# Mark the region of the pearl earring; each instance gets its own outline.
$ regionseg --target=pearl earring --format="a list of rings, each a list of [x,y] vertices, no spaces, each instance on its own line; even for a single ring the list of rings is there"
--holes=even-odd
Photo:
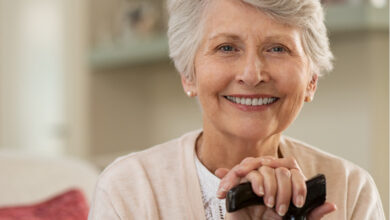
[[[312,101],[312,97],[310,96],[306,96],[304,101],[307,102],[311,102]]]
[[[186,92],[187,96],[192,97],[193,96],[193,92],[192,91],[188,91]]]

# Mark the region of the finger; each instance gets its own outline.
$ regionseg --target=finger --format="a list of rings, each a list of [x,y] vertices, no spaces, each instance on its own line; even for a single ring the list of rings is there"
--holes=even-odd
[[[241,177],[237,176],[236,172],[234,171],[236,170],[238,165],[237,165],[231,169],[222,179],[219,185],[217,193],[217,198],[221,199],[225,198],[228,191],[232,188],[240,183],[240,181]]]
[[[215,175],[219,178],[222,179],[230,170],[226,168],[219,168],[215,171]]]
[[[277,182],[277,186],[276,209],[277,213],[281,216],[285,215],[288,209],[291,200],[292,190],[291,175],[290,171],[286,168],[282,167],[278,168],[276,168],[275,171]]]
[[[275,202],[275,197],[277,189],[277,182],[274,169],[266,166],[262,166],[259,170],[260,174],[263,176],[263,181],[265,193],[264,194],[264,202],[267,207],[271,208],[274,206]]]
[[[324,204],[316,208],[312,211],[310,213],[307,218],[309,220],[319,220],[326,215],[337,210],[337,206],[333,203],[325,202]]]
[[[296,160],[292,157],[285,157],[287,158],[282,158],[271,160],[267,160],[262,162],[263,165],[268,166],[273,168],[284,167],[290,169],[296,169],[300,170],[300,168]]]
[[[275,159],[277,159],[271,156],[263,156],[265,157],[260,157],[256,158],[250,157],[244,159],[240,164],[236,172],[237,172],[237,175],[242,176],[246,176],[250,172],[253,170],[257,169],[265,163],[268,163]]]
[[[301,208],[304,204],[306,199],[307,191],[304,175],[299,170],[295,169],[292,169],[290,170],[291,174],[292,187],[293,195],[293,202],[296,207]]]
[[[252,170],[245,178],[251,183],[252,188],[255,193],[256,194],[261,197],[264,196],[263,178],[261,174],[257,171]]]

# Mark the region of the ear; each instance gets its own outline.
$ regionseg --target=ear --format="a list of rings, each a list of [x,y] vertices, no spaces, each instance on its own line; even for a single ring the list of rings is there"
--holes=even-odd
[[[306,89],[305,102],[311,102],[313,100],[315,92],[316,92],[318,81],[318,75],[313,73],[310,81]]]
[[[182,85],[185,93],[189,96],[192,97],[192,96],[196,96],[197,92],[196,87],[196,83],[195,79],[192,79],[188,77],[183,74],[180,74],[181,78]]]

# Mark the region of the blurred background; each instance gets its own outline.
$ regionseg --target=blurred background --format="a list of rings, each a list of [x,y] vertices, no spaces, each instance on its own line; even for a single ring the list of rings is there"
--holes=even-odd
[[[143,149],[179,136],[188,131],[201,128],[201,115],[196,100],[187,98],[181,87],[180,78],[169,59],[166,35],[166,15],[164,1],[147,0],[0,0],[0,150],[26,152],[52,157],[74,157],[92,164],[101,170],[118,156]],[[301,114],[285,134],[311,144],[326,151],[352,161],[370,172],[377,184],[387,215],[389,203],[389,61],[389,5],[387,0],[329,0],[324,2],[332,49],[336,58],[334,71],[320,80],[317,93],[313,102],[305,105]]]

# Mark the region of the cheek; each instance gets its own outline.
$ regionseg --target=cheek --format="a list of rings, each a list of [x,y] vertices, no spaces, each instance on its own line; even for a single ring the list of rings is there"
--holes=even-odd
[[[213,61],[209,61],[211,62],[206,62],[198,63],[196,70],[198,85],[197,83],[198,91],[199,95],[205,95],[207,96],[212,95],[216,95],[218,94],[228,87],[229,84],[232,80],[232,76],[233,76],[231,68],[227,63],[226,65]]]
[[[300,65],[288,64],[285,63],[280,65],[275,65],[274,74],[275,72],[274,77],[276,85],[277,86],[280,93],[287,95],[304,96],[306,90],[307,84],[307,78],[308,74]]]
[[[278,83],[279,92],[287,96],[294,96],[298,98],[301,97],[303,97],[305,93],[305,86],[303,82],[303,81],[298,78],[288,77],[283,77],[283,80],[280,80]]]

